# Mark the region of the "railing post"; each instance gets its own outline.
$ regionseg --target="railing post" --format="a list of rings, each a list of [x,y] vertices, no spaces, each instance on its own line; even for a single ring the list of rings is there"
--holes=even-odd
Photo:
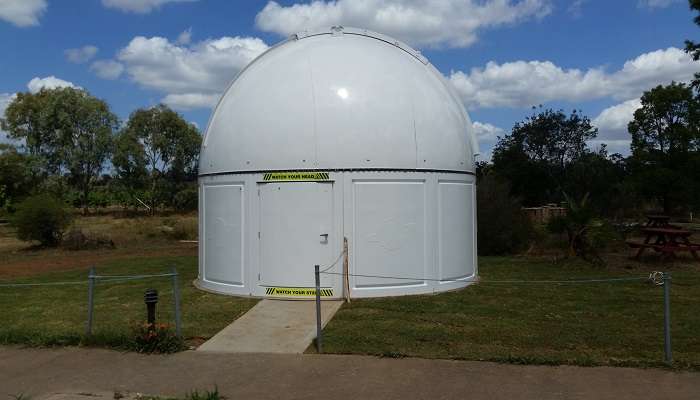
[[[86,336],[91,336],[92,332],[93,319],[94,299],[95,273],[95,268],[91,267],[88,274],[88,304],[86,328]]]
[[[316,292],[315,290],[316,298],[316,331],[317,329],[316,344],[318,353],[323,353],[322,346],[323,338],[322,338],[321,315],[321,303],[320,299],[321,295],[320,286],[320,276],[319,265],[315,265],[315,282]]]
[[[180,302],[180,294],[178,280],[178,274],[177,270],[173,265],[172,270],[173,299],[174,302],[175,320],[176,333],[177,337],[182,338],[182,328]]]
[[[670,319],[670,293],[671,277],[669,273],[663,273],[664,301],[664,345],[665,355],[664,360],[667,364],[671,364],[673,362],[672,355],[671,334]]]

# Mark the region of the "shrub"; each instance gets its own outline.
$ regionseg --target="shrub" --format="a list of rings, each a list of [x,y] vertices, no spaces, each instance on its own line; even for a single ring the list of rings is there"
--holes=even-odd
[[[71,229],[65,236],[62,241],[62,246],[70,250],[89,250],[103,248],[109,248],[111,249],[116,248],[114,242],[108,237],[104,235],[87,233],[86,235],[81,229]]]
[[[184,341],[173,332],[169,325],[165,324],[152,324],[144,323],[134,327],[134,350],[143,353],[173,353],[183,350],[185,347]]]
[[[72,217],[69,211],[65,209],[64,204],[59,200],[53,197],[46,195],[36,195],[28,198],[18,204],[17,209],[11,220],[12,225],[16,228],[17,236],[20,240],[29,241],[38,241],[44,246],[55,246],[60,244],[65,228],[69,225]]]
[[[179,211],[193,211],[197,209],[198,205],[198,190],[196,186],[189,186],[176,193],[174,197],[173,204],[174,208]]]
[[[596,217],[594,212],[588,201],[589,197],[587,193],[580,201],[575,201],[564,192],[564,195],[567,200],[565,215],[553,218],[548,222],[547,229],[551,232],[557,234],[566,234],[567,239],[568,255],[580,257],[585,260],[599,263],[603,262],[600,253],[607,245],[617,237],[617,235],[612,226],[606,221]]]
[[[511,197],[509,187],[505,182],[500,181],[492,174],[487,174],[480,181],[477,192],[478,255],[490,255],[513,254],[526,249],[533,235],[533,227],[531,222],[523,213],[521,204],[518,200]]]

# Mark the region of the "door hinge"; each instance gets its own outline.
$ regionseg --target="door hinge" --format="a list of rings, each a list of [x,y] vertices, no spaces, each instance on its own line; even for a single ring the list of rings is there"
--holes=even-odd
[[[258,273],[258,281],[260,281],[261,277],[260,273]]]
[[[260,240],[261,236],[261,234],[259,231],[258,233],[258,237]]]
[[[257,192],[259,198],[260,196],[260,189],[257,189]]]

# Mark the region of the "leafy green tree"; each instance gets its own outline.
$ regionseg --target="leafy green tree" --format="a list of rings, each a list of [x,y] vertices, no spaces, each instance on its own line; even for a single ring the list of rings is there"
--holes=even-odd
[[[531,222],[523,212],[521,203],[510,195],[510,191],[507,183],[501,180],[492,172],[486,172],[479,180],[477,193],[478,255],[493,255],[514,254],[526,250],[532,239],[534,232]]]
[[[177,113],[163,104],[149,109],[140,109],[132,113],[126,126],[119,136],[117,153],[115,157],[115,166],[119,179],[130,181],[134,188],[140,188],[138,178],[145,168],[148,174],[148,183],[146,187],[153,210],[159,204],[173,205],[178,192],[186,187],[187,183],[196,180],[201,139],[199,132],[194,126],[186,121]]]
[[[8,106],[5,111],[5,118],[0,121],[3,130],[7,131],[10,138],[22,140],[23,146],[29,155],[40,161],[35,167],[39,167],[32,172],[45,178],[46,176],[60,173],[62,164],[60,146],[61,148],[60,138],[58,132],[52,124],[49,110],[50,98],[54,92],[47,90],[43,90],[38,93],[17,93],[16,97]]]
[[[700,60],[700,43],[695,42],[690,40],[685,41],[686,48],[686,52],[692,56],[695,61]],[[695,11],[700,12],[700,0],[689,0],[689,6],[691,11]],[[700,15],[697,15],[694,19],[695,25],[700,25]]]
[[[92,96],[84,90],[72,88],[58,88],[49,90],[43,89],[36,94],[22,93],[8,106],[3,126],[12,138],[23,140],[28,153],[40,160],[40,172],[46,177],[52,175],[61,177],[65,175],[79,194],[81,204],[86,210],[90,191],[103,170],[112,152],[113,135],[118,123],[118,118],[111,112],[107,103]]]
[[[30,194],[35,185],[35,181],[30,172],[33,168],[33,161],[31,156],[17,151],[15,147],[8,144],[0,144],[0,209],[5,209],[10,208],[20,200]]]
[[[700,143],[698,128],[700,113],[700,105],[691,88],[685,84],[674,82],[667,86],[658,86],[644,93],[641,99],[642,107],[635,111],[633,120],[627,126],[632,138],[632,148],[631,165],[633,177],[640,192],[647,198],[659,201],[666,213],[672,212],[676,207],[687,205],[691,201],[692,193],[697,192],[698,180],[696,161]]]
[[[69,176],[69,180],[79,193],[82,206],[87,210],[91,190],[103,171],[106,162],[110,159],[113,149],[113,139],[114,133],[118,126],[118,118],[110,110],[106,102],[91,96],[84,91],[69,88],[58,91],[54,99],[55,103],[56,123],[61,133],[61,148]]]
[[[149,178],[148,172],[146,166],[146,154],[144,150],[144,146],[136,135],[131,134],[125,130],[121,130],[115,138],[115,150],[112,160],[118,188],[126,195],[126,199],[130,204],[135,205],[136,198],[143,197],[143,193],[147,186]]]
[[[513,195],[522,198],[525,205],[540,205],[547,202],[562,200],[562,194],[567,188],[567,184],[571,184],[570,167],[590,153],[586,143],[597,136],[597,129],[591,123],[590,119],[576,111],[568,115],[561,110],[546,109],[532,115],[514,126],[511,133],[499,139],[494,149],[493,158],[493,170],[511,184]]]
[[[587,151],[569,165],[567,173],[568,177],[564,185],[564,191],[572,199],[582,199],[588,195],[588,205],[596,214],[611,217],[621,217],[636,204],[636,199],[624,183],[629,175],[626,158],[617,153],[609,155],[604,144],[596,151]]]

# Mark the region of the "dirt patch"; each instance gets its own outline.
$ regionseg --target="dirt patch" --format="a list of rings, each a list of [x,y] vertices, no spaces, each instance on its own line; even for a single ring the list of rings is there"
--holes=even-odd
[[[117,260],[171,256],[197,256],[197,243],[189,243],[173,242],[150,247],[117,249],[113,250],[105,249],[90,251],[71,251],[58,249],[22,250],[13,253],[13,257],[0,263],[0,279],[6,279],[39,275],[45,273],[80,269],[84,269]]]

